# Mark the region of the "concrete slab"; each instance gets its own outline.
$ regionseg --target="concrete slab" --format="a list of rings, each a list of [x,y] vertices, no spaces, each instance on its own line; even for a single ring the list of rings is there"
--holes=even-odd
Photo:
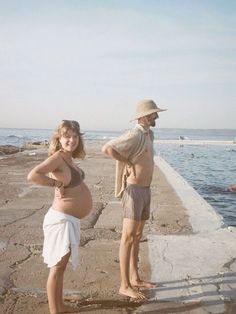
[[[79,267],[74,271],[70,263],[68,265],[64,280],[64,285],[66,288],[65,293],[69,292],[69,295],[77,295],[76,299],[99,298],[104,300],[108,298],[115,300],[117,299],[117,292],[119,288],[119,282],[116,280],[119,273],[119,266],[118,255],[119,241],[107,240],[95,240],[89,242],[86,246],[80,247],[79,254]],[[41,254],[41,250],[36,254],[31,254],[23,262],[19,262],[16,266],[10,280],[14,283],[14,287],[18,291],[28,290],[39,293],[44,287],[47,280],[48,273],[48,269],[44,263]],[[91,268],[91,260],[96,261],[93,268]],[[37,274],[37,280],[35,280],[35,274]],[[99,285],[99,290],[97,289],[97,285]]]
[[[111,201],[113,202],[109,202],[105,208],[103,209],[102,213],[99,218],[96,224],[95,228],[102,228],[111,230],[115,230],[117,232],[121,232],[122,230],[122,209],[121,202],[119,201]]]
[[[220,228],[224,225],[222,216],[218,214],[210,204],[205,201],[181,175],[177,172],[163,159],[159,156],[155,156],[155,162],[161,170],[165,175],[167,180],[172,186],[188,211],[189,216],[189,220],[192,226],[194,232],[208,232],[215,229]]]

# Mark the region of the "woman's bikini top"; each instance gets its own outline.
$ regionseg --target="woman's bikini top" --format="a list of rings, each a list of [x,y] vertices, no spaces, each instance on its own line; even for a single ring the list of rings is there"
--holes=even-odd
[[[69,184],[63,187],[66,188],[71,188],[77,186],[81,184],[85,177],[85,174],[83,170],[81,169],[76,170],[73,166],[71,166],[63,157],[63,159],[68,166],[71,172],[71,180]]]

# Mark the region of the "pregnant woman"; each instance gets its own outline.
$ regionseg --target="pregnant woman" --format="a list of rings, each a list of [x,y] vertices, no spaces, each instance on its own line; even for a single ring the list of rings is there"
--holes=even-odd
[[[78,249],[80,237],[80,219],[89,214],[92,208],[92,200],[90,192],[87,186],[84,182],[85,174],[74,162],[74,158],[79,158],[83,159],[85,155],[84,145],[79,123],[75,121],[63,120],[55,130],[49,148],[49,157],[30,171],[28,175],[28,180],[36,184],[44,186],[50,186],[55,188],[54,200],[51,207],[48,211],[44,218],[43,228],[44,232],[44,240],[43,253],[44,261],[50,269],[47,284],[47,292],[50,312],[51,314],[76,311],[63,303],[63,277],[68,261],[70,260],[74,269],[78,264]]]

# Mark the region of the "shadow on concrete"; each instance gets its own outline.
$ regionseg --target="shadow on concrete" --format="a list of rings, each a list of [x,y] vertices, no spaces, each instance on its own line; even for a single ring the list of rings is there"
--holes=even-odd
[[[183,295],[176,298],[165,298],[165,301],[172,301],[179,300],[183,301],[200,299],[202,297],[217,295],[217,296],[221,295],[227,299],[227,297],[234,296],[236,300],[236,272],[228,272],[212,276],[199,277],[195,278],[191,277],[181,280],[169,281],[161,282],[158,288],[147,291],[147,297],[151,299],[156,297],[159,292],[167,291],[176,290],[190,289],[196,287],[202,287],[202,293],[192,293],[189,295]],[[217,288],[215,291],[209,289],[212,285]],[[230,286],[235,285],[235,288]],[[228,287],[228,289],[225,288]]]
[[[149,306],[147,310],[143,309],[139,309],[135,311],[135,314],[166,314],[183,313],[187,313],[189,314],[193,312],[194,314],[198,313],[198,312],[194,310],[199,310],[204,307],[205,311],[203,312],[199,312],[200,313],[213,313],[211,312],[207,312],[206,308],[208,307],[220,305],[220,301],[218,302],[208,301],[201,304],[184,304],[180,302],[179,303],[173,302],[165,302],[167,303],[161,302],[156,302],[152,304],[149,304]],[[235,314],[236,304],[236,302],[232,302],[229,304],[225,303],[226,307],[226,308],[225,312],[221,312],[221,314]]]

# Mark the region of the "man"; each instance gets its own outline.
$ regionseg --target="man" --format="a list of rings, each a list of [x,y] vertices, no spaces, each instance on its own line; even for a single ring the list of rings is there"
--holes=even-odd
[[[155,120],[159,117],[157,113],[167,109],[158,108],[153,100],[143,100],[137,104],[136,115],[135,119],[138,123],[135,128],[127,132],[118,138],[110,141],[103,146],[102,152],[111,157],[117,160],[116,169],[116,180],[115,195],[122,198],[123,216],[123,227],[119,253],[120,265],[121,283],[119,293],[126,296],[137,299],[145,299],[145,295],[138,288],[151,288],[157,286],[153,283],[140,279],[138,272],[138,265],[139,243],[142,236],[144,225],[150,214],[150,186],[152,179],[154,164],[153,157],[154,153],[153,148],[153,133],[149,128],[155,126]]]

